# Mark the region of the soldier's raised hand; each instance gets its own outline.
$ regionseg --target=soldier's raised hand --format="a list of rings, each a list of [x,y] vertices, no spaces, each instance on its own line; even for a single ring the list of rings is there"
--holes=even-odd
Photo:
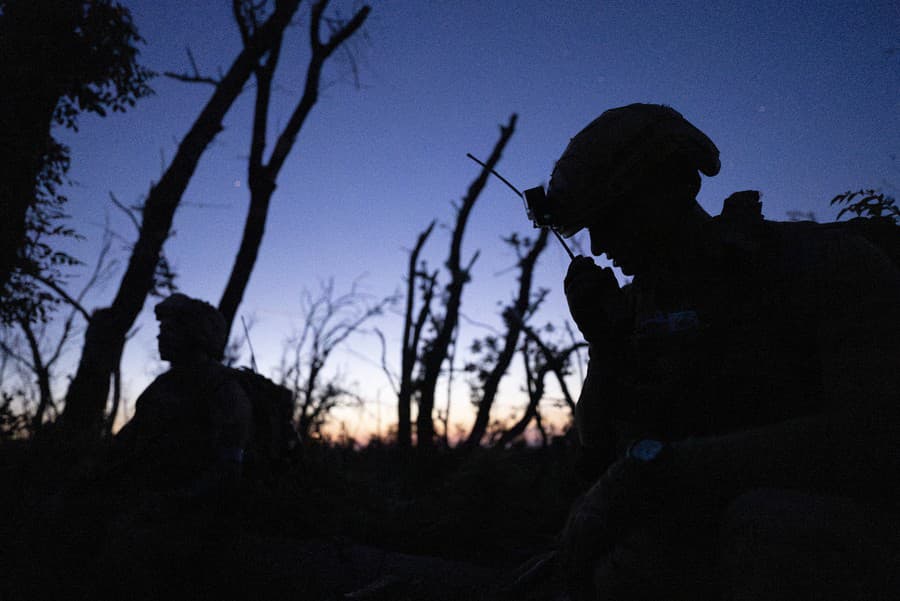
[[[588,342],[600,342],[609,335],[623,305],[622,294],[612,269],[599,267],[590,257],[578,256],[571,262],[564,281],[564,289],[571,315],[576,324]]]

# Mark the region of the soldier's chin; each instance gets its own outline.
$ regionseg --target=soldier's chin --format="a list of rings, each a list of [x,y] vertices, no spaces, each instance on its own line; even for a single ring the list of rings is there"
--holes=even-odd
[[[612,262],[614,267],[616,267],[622,271],[622,273],[628,276],[633,276],[634,272],[633,265],[629,262],[624,262],[620,263],[619,261],[614,259]]]

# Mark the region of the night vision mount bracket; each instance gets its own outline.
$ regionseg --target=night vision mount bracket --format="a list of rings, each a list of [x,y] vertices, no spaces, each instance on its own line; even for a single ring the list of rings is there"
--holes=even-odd
[[[501,175],[471,154],[467,153],[467,157],[487,169],[495,176],[508,186],[512,191],[524,201],[527,216],[535,228],[549,228],[559,241],[570,258],[574,260],[575,256],[553,225],[552,212],[549,200],[542,186],[533,187],[522,192]]]

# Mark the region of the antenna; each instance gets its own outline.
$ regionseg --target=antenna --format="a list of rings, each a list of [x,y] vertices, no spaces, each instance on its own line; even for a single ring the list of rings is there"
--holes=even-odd
[[[491,173],[501,180],[504,183],[514,192],[519,196],[523,196],[522,192],[521,192],[512,184],[506,179],[493,169],[489,169]],[[471,159],[485,168],[489,167],[470,153],[467,153],[467,157]]]
[[[242,325],[245,333],[245,337],[250,351],[251,357],[251,367],[254,373],[258,373],[258,371],[252,344],[250,340],[248,328],[245,320],[243,316],[241,316]]]
[[[522,198],[526,206],[526,210],[531,218],[533,212],[528,202],[528,197],[520,191],[510,182],[496,171],[474,156],[470,153],[467,153],[466,156],[488,170],[510,188],[517,195]],[[572,261],[576,258],[572,251],[571,251],[558,231],[549,225],[544,226],[538,225],[535,221],[535,227],[549,227],[561,244]],[[543,189],[541,188],[541,193],[543,196]]]

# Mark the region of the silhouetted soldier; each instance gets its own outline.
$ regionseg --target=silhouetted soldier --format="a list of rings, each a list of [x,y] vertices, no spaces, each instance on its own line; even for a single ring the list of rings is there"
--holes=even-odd
[[[253,417],[251,402],[231,370],[220,363],[227,340],[226,323],[220,312],[207,303],[174,293],[154,308],[160,324],[158,340],[160,356],[172,367],[153,381],[137,400],[135,415],[114,438],[113,453],[117,466],[111,470],[109,480],[121,510],[107,529],[109,535],[98,562],[104,594],[159,598],[173,594],[180,596],[201,592],[208,574],[203,573],[204,559],[217,537],[227,536],[229,511],[221,511],[236,494],[241,475],[243,459],[252,435]]]
[[[721,215],[711,218],[695,200],[700,184],[699,171],[711,177],[719,171],[718,150],[708,138],[670,107],[636,104],[605,112],[574,138],[555,167],[547,194],[557,231],[567,236],[587,227],[593,255],[606,253],[634,282],[620,289],[611,271],[582,256],[573,260],[564,283],[572,316],[591,346],[590,365],[575,416],[588,470],[600,478],[571,513],[559,555],[573,591],[581,598],[871,599],[900,597],[900,272],[882,251],[844,225],[764,221],[757,192],[740,192],[727,199]]]
[[[125,425],[116,436],[116,447],[126,463],[125,472],[142,489],[179,496],[185,500],[197,499],[234,488],[240,477],[243,458],[252,433],[252,406],[245,392],[221,360],[227,340],[226,323],[219,311],[207,303],[175,293],[157,305],[155,311],[160,327],[158,342],[160,357],[172,367],[153,381],[137,400],[134,418]]]

